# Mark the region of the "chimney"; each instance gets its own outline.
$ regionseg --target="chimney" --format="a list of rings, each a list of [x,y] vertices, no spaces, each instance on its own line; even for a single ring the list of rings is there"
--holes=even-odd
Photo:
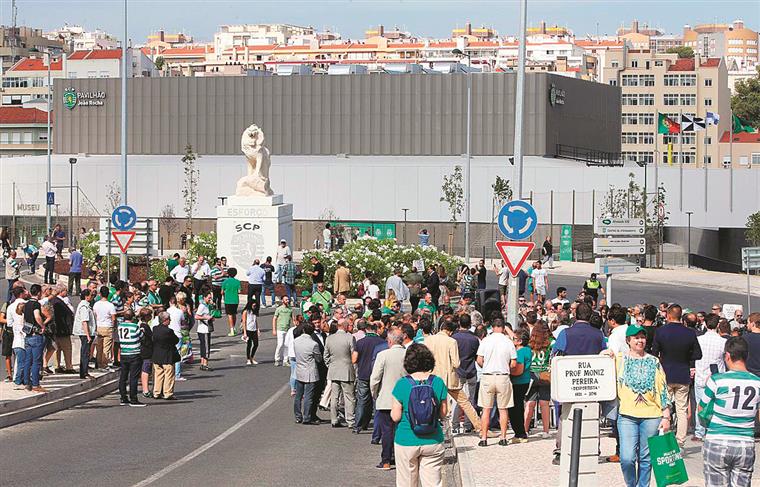
[[[733,25],[733,29],[735,30],[742,29],[744,28],[744,24],[743,20],[739,19],[737,19],[732,23]]]
[[[689,32],[691,31],[691,26],[688,24],[687,24],[683,26],[683,34],[685,35]]]
[[[467,22],[465,26],[465,34],[467,35],[471,35],[472,31],[471,24],[470,22]]]
[[[638,20],[633,20],[632,25],[631,31],[634,33],[638,33],[639,31],[639,24]]]
[[[378,27],[378,34],[381,38],[384,34],[384,27],[381,23]]]
[[[546,34],[546,23],[543,19],[541,22],[540,20],[540,26],[539,30],[541,34]]]

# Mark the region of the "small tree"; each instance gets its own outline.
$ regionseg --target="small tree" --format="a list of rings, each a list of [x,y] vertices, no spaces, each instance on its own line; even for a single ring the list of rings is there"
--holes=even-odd
[[[513,200],[513,192],[511,188],[509,180],[504,179],[497,175],[495,181],[492,185],[492,210],[491,233],[491,241],[494,241],[494,225],[496,221],[496,208],[500,208],[505,202]]]
[[[184,203],[183,209],[185,214],[186,222],[186,226],[188,229],[192,227],[192,220],[197,208],[197,195],[199,180],[199,172],[195,164],[198,156],[193,150],[192,146],[188,144],[185,149],[185,153],[181,160],[184,167],[184,186],[182,192]]]
[[[106,203],[104,207],[104,211],[109,218],[113,212],[115,208],[119,206],[121,201],[121,190],[120,185],[117,184],[115,180],[106,186]]]
[[[754,128],[760,128],[760,65],[756,67],[757,72],[755,76],[746,79],[740,80],[735,83],[735,93],[731,100],[731,106],[735,115],[749,122]]]
[[[751,244],[756,246],[760,245],[760,211],[756,212],[756,213],[749,215],[746,225],[747,229],[745,233],[746,238]]]
[[[169,238],[178,231],[179,227],[179,223],[177,221],[175,212],[174,205],[168,204],[162,207],[160,211],[161,224],[164,228]]]
[[[155,67],[158,71],[162,71],[165,65],[165,59],[161,56],[157,56],[154,62]]]
[[[456,165],[452,174],[444,177],[442,187],[443,196],[439,200],[447,203],[450,215],[450,221],[454,223],[455,229],[464,208],[463,177],[461,166]]]
[[[683,46],[679,46],[677,47],[672,47],[667,49],[666,53],[674,53],[678,54],[678,58],[694,58],[694,52],[691,47]]]

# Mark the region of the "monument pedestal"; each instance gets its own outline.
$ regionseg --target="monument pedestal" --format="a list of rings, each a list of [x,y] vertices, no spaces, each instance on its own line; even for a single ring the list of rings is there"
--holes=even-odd
[[[278,245],[281,239],[285,239],[292,248],[293,242],[292,204],[283,203],[283,195],[278,194],[271,196],[229,196],[225,205],[217,207],[217,255],[226,257],[228,266],[238,269],[238,279],[245,280],[245,272],[252,264],[255,258],[263,262],[270,255],[274,263]]]

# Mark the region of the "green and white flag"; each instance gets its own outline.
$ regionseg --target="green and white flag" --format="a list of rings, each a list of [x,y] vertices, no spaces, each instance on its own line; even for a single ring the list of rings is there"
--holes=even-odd
[[[733,123],[733,127],[732,132],[735,134],[743,132],[750,133],[754,133],[758,131],[753,127],[747,121],[742,119],[734,114],[732,115]]]

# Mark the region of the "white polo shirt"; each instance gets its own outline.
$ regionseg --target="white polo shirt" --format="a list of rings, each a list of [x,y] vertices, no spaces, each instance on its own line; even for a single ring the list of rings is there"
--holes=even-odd
[[[516,359],[516,349],[512,341],[507,336],[502,333],[492,333],[484,338],[481,342],[476,355],[483,357],[483,361],[482,374],[510,374],[510,364],[511,360]]]

